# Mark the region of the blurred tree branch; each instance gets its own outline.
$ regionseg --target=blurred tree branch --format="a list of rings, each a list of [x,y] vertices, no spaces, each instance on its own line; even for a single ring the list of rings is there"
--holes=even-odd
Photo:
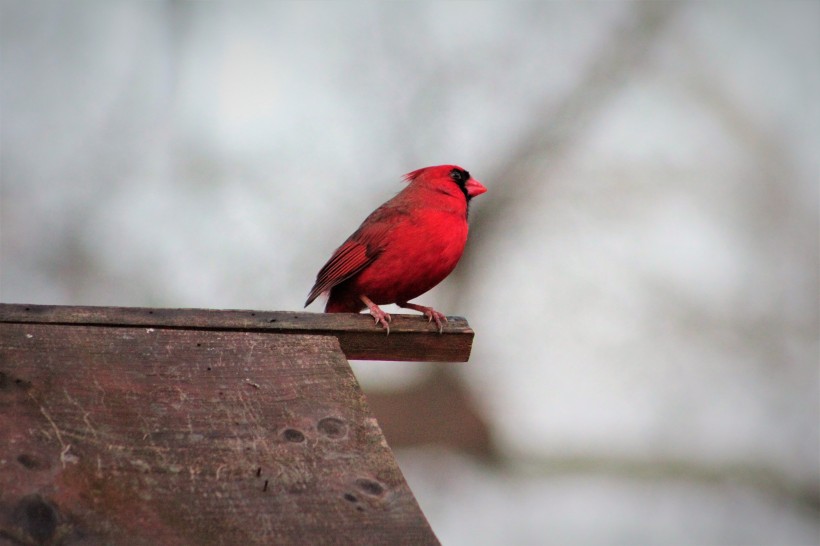
[[[560,158],[562,154],[594,121],[607,104],[645,63],[662,31],[674,17],[679,5],[673,2],[635,2],[625,23],[616,28],[592,63],[579,79],[577,85],[557,102],[550,97],[534,112],[532,125],[522,133],[512,153],[506,156],[493,170],[481,176],[492,184],[492,205],[476,211],[471,220],[471,238],[473,242],[487,240],[483,234],[493,232],[506,216],[520,215],[526,204],[539,201],[537,197],[546,187],[542,178],[533,176],[534,166],[548,158]],[[449,285],[457,287],[452,308],[459,308],[458,301],[469,296],[473,272],[477,270],[472,260],[480,251],[475,243],[467,246],[462,265],[454,273]]]
[[[545,477],[558,474],[572,474],[617,476],[622,478],[651,481],[670,480],[681,480],[702,485],[728,484],[753,488],[775,498],[787,499],[815,512],[820,512],[820,495],[812,484],[797,482],[772,467],[741,462],[713,463],[704,463],[686,458],[660,457],[645,459],[638,457],[625,457],[609,454],[603,457],[576,455],[571,457],[549,456],[529,456],[519,457],[517,465],[506,465],[503,471],[533,477]]]

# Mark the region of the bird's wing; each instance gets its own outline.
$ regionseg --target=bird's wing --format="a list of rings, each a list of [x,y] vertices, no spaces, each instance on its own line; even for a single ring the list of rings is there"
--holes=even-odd
[[[375,256],[368,256],[367,247],[357,241],[349,239],[336,250],[329,260],[319,272],[315,283],[307,299],[305,306],[309,305],[319,295],[353,276],[372,262]]]
[[[304,306],[307,306],[321,294],[357,274],[373,262],[383,250],[389,232],[397,213],[400,215],[404,213],[384,206],[373,212],[350,238],[341,245],[317,274],[317,278]]]

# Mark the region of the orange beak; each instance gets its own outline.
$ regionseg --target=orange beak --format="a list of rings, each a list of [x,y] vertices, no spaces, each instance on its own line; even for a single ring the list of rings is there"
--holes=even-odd
[[[470,178],[466,183],[465,186],[467,193],[471,198],[484,193],[488,190],[486,187],[474,178]]]

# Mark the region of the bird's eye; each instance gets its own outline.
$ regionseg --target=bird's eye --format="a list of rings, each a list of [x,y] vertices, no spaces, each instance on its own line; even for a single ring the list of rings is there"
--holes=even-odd
[[[457,169],[453,169],[450,173],[450,177],[457,183],[462,184],[466,182],[470,177],[469,173],[463,170]]]

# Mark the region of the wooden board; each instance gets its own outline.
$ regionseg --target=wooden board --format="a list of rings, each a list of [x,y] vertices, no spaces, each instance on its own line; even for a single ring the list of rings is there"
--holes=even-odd
[[[0,304],[0,323],[28,323],[159,327],[214,330],[250,331],[334,336],[349,360],[376,360],[465,362],[469,359],[474,333],[463,317],[449,317],[442,334],[420,314],[393,315],[389,337],[367,314],[337,314],[242,310],[174,309],[73,306],[53,306],[18,304]]]
[[[116,326],[122,315],[113,310],[107,323],[100,308],[95,317],[108,325],[0,322],[0,544],[119,544],[150,545],[215,544],[234,545],[271,544],[438,544],[390,452],[334,336],[253,331],[220,331],[210,322],[205,329],[189,329],[174,316],[157,317],[148,324],[175,323],[174,329],[145,325]]]

